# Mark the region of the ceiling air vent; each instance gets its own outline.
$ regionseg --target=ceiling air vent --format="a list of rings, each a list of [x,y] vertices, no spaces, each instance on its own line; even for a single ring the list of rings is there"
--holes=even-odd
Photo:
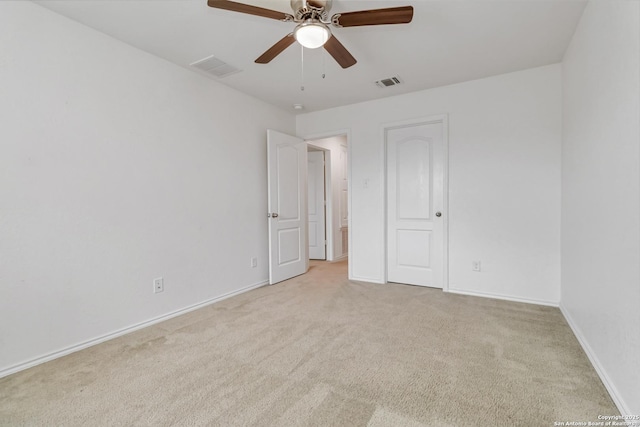
[[[203,59],[202,59],[190,64],[193,67],[208,74],[212,75],[219,78],[225,77],[231,74],[241,71],[241,70],[219,59],[212,55]]]
[[[398,85],[402,83],[402,82],[399,77],[400,76],[393,76],[393,77],[382,79],[375,82],[377,86],[384,88],[384,87],[388,87]]]

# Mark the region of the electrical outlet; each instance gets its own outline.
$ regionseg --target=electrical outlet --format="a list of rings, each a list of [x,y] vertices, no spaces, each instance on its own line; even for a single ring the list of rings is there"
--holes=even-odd
[[[481,270],[481,262],[479,261],[473,261],[472,264],[472,271],[480,272]]]
[[[256,268],[257,266],[257,259],[256,257],[252,257],[250,261],[250,264],[252,268]]]
[[[164,286],[163,279],[164,278],[160,277],[153,280],[153,289],[154,293],[164,292]]]

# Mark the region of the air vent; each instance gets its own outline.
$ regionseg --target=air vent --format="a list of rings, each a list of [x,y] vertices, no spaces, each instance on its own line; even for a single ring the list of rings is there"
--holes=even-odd
[[[208,74],[212,75],[219,78],[225,77],[235,73],[241,71],[241,70],[219,59],[212,55],[208,57],[195,62],[189,65],[193,67]]]
[[[393,77],[382,79],[375,82],[377,86],[384,88],[384,87],[388,87],[398,85],[402,83],[401,79],[397,76],[393,76]]]

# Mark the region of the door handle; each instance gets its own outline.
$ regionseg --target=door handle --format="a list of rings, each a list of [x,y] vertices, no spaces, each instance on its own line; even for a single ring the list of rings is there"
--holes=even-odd
[[[272,213],[271,216],[273,218],[277,218],[279,216],[278,213]]]
[[[442,213],[438,211],[438,212],[435,213],[436,218],[437,217],[441,217],[442,215]]]

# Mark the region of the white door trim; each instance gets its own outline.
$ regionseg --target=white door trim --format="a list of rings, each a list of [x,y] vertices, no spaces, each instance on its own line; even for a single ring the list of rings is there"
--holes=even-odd
[[[387,251],[388,244],[387,233],[387,226],[388,222],[387,213],[387,199],[388,195],[387,182],[387,142],[385,138],[385,134],[388,129],[423,124],[433,124],[442,123],[443,147],[443,211],[442,215],[443,229],[443,270],[442,275],[443,279],[442,288],[444,292],[448,292],[449,288],[449,207],[448,199],[449,189],[448,174],[449,166],[448,153],[449,151],[448,118],[447,114],[436,115],[393,122],[383,123],[380,128],[380,137],[383,143],[382,169],[384,172],[383,198],[385,207],[383,216],[384,226],[384,248],[381,261],[384,268],[384,278],[385,284],[388,280]]]

